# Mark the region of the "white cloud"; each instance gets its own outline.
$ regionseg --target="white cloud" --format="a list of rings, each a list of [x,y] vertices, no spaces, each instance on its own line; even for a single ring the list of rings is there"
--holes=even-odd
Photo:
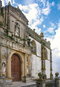
[[[18,5],[19,7],[23,12],[29,21],[29,25],[32,29],[36,29],[36,31],[39,35],[40,32],[42,30],[37,27],[40,23],[40,26],[43,21],[44,20],[42,16],[41,15],[41,11],[38,5],[39,4],[33,3],[35,4],[31,4],[23,6],[20,4]]]
[[[54,6],[55,4],[55,2],[52,2],[51,5]]]
[[[50,4],[47,0],[47,4],[46,7],[42,9],[42,13],[45,15],[48,15],[50,12]]]
[[[9,1],[11,3],[13,2],[10,0],[5,0],[5,1],[8,5]]]
[[[36,26],[35,32],[36,32],[39,36],[41,32],[41,28],[37,28]]]
[[[49,39],[51,43],[52,53],[53,66],[54,68],[55,66],[55,70],[53,67],[53,73],[58,72],[60,73],[59,66],[60,68],[60,61],[59,63],[60,59],[60,20],[58,23],[58,29],[56,31],[56,35],[52,38],[48,38],[48,41]]]
[[[43,25],[43,28],[46,28],[46,25]]]
[[[43,4],[45,8],[46,1],[47,0],[38,0],[43,3]]]
[[[22,2],[26,5],[28,5],[34,3],[34,0],[25,0]]]
[[[33,29],[37,27],[37,25],[41,24],[43,21],[43,17],[41,17],[40,20],[38,19],[35,20],[34,23],[33,23],[30,25],[32,28]]]
[[[55,28],[51,27],[49,28],[48,29],[49,34],[50,33],[54,33],[54,29]]]
[[[57,5],[58,10],[60,10],[60,3],[58,4]]]
[[[46,32],[53,33],[54,33],[54,31],[56,27],[54,24],[55,23],[50,22],[52,23],[50,23],[51,27],[50,26]]]
[[[36,3],[25,5],[18,4],[20,5],[18,5],[19,7],[23,12],[29,21],[29,26],[33,29],[38,29],[38,27],[37,26],[42,24],[42,23],[44,20],[44,18],[42,14],[47,15],[49,14],[51,9],[50,10],[51,4],[47,1],[46,3],[46,0],[40,0],[41,3],[42,1],[43,6],[40,10],[40,8],[38,4]],[[50,31],[53,31],[53,29],[50,29]],[[52,2],[52,6],[54,3],[55,2]],[[45,28],[44,24],[43,27]]]
[[[29,11],[28,8],[28,7],[29,6],[25,5],[18,4],[19,8],[24,11]]]
[[[39,5],[35,3],[33,4],[23,6],[20,4],[18,5],[19,7],[23,12],[26,16],[30,23],[31,21],[32,20],[36,20],[36,17],[37,19],[40,14],[40,10],[38,6]],[[37,16],[37,14],[38,14],[38,15]]]
[[[15,0],[13,0],[13,4],[15,4]]]
[[[58,24],[58,29],[56,31],[56,35],[55,35],[53,40],[52,43],[52,48],[56,50],[54,52],[57,54],[55,55],[60,57],[60,20]]]
[[[15,4],[15,0],[11,1],[13,0],[2,0],[2,6],[4,6],[8,4],[10,1],[11,5],[14,4]]]

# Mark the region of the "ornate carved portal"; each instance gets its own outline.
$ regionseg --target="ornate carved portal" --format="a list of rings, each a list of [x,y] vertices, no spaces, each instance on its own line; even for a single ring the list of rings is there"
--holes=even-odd
[[[17,54],[13,54],[11,60],[11,70],[12,80],[15,81],[20,81],[21,79],[21,62],[20,58]]]

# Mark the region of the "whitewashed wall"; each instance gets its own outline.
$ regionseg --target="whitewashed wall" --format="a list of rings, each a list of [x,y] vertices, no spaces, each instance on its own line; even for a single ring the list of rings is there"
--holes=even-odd
[[[31,57],[31,64],[32,62],[31,71],[32,77],[38,78],[38,72],[41,72],[41,58],[37,57],[37,56],[32,54]]]
[[[30,41],[34,40],[36,44],[36,51],[37,57],[38,55],[41,59],[41,44],[37,41],[34,39],[30,37],[28,37],[32,40]]]
[[[32,77],[38,78],[38,73],[41,72],[41,44],[34,39],[30,37],[31,41],[34,40],[36,44],[36,55],[32,54],[31,57],[31,71]]]
[[[37,56],[40,56],[41,58],[41,44],[39,42],[35,41],[36,43],[36,50]]]
[[[46,71],[45,71],[47,78],[50,78],[50,61],[46,60],[45,61]]]
[[[50,60],[50,49],[46,48],[47,50],[47,54],[49,62]]]
[[[50,78],[50,49],[46,48],[47,50],[47,54],[48,58],[49,59],[45,60],[46,72],[47,78]]]

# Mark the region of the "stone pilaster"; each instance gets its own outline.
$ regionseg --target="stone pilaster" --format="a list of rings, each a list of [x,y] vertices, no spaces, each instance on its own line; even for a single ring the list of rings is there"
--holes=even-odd
[[[7,52],[6,63],[6,78],[8,74],[7,70],[8,64],[8,49],[7,47]]]
[[[10,27],[10,3],[8,6],[7,18],[7,28],[9,31]]]
[[[52,50],[50,50],[50,77],[52,80]]]
[[[31,73],[31,64],[30,59],[30,55],[26,54],[25,55],[25,65],[24,63],[25,67],[25,75],[26,77],[28,73],[29,76]],[[27,71],[28,71],[28,72],[27,73]]]
[[[42,74],[45,74],[45,59],[43,57],[43,49],[44,47],[42,43],[41,48],[41,64],[42,68],[41,66]]]
[[[24,76],[26,76],[26,55],[25,53],[24,62]]]
[[[0,47],[0,77],[1,75],[1,45]]]
[[[26,54],[24,54],[24,71],[22,80],[25,82],[26,82]]]

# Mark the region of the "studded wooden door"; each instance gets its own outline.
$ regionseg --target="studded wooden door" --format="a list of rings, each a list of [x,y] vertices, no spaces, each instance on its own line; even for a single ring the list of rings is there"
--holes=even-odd
[[[11,62],[11,70],[12,80],[15,81],[20,81],[21,79],[21,62],[19,56],[16,54],[15,53],[12,57]]]

